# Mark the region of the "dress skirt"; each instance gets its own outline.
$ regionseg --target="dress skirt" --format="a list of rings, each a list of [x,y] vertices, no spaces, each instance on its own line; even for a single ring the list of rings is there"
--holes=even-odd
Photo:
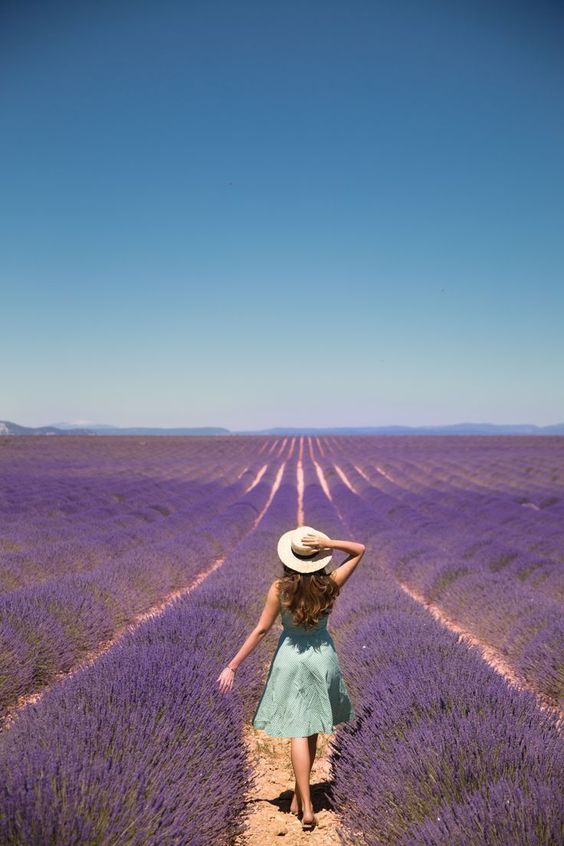
[[[264,689],[252,720],[252,725],[273,737],[305,737],[318,733],[332,733],[335,725],[355,719],[355,712],[348,693],[332,638],[326,627],[311,634],[289,634],[284,630],[280,636],[269,670]]]

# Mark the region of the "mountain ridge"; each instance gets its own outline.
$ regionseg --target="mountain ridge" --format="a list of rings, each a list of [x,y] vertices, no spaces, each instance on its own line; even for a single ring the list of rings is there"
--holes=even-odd
[[[461,422],[454,424],[418,426],[395,425],[334,427],[274,427],[266,429],[232,430],[222,427],[121,427],[108,424],[90,424],[86,426],[63,421],[45,426],[33,427],[23,426],[12,421],[0,420],[0,436],[60,435],[119,436],[129,435],[158,436],[189,436],[304,435],[485,435],[544,436],[549,435],[564,436],[564,423],[541,426],[534,424],[506,424]]]

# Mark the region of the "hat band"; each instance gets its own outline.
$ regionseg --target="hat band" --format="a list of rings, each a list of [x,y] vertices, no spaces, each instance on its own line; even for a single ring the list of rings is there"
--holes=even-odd
[[[314,551],[313,553],[307,554],[300,554],[296,553],[292,548],[292,554],[296,557],[302,560],[308,560],[314,557],[318,554],[319,550]]]

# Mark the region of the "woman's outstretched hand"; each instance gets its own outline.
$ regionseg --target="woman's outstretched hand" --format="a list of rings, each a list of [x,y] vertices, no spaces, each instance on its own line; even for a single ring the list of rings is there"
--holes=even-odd
[[[234,670],[230,669],[229,667],[225,667],[221,673],[216,680],[219,684],[219,688],[221,693],[228,692],[233,686],[235,674]]]
[[[303,545],[312,547],[314,549],[319,549],[330,548],[331,541],[325,538],[320,535],[313,533],[306,533],[302,538],[302,543]]]

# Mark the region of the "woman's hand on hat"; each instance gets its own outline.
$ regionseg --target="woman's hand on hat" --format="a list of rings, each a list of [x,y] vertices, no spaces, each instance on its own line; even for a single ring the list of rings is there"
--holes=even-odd
[[[219,688],[221,693],[225,693],[229,691],[233,686],[235,675],[235,671],[229,667],[225,667],[221,673],[216,680],[219,684]]]
[[[318,534],[312,533],[306,533],[302,538],[302,544],[316,549],[330,548],[331,541],[324,537]]]

